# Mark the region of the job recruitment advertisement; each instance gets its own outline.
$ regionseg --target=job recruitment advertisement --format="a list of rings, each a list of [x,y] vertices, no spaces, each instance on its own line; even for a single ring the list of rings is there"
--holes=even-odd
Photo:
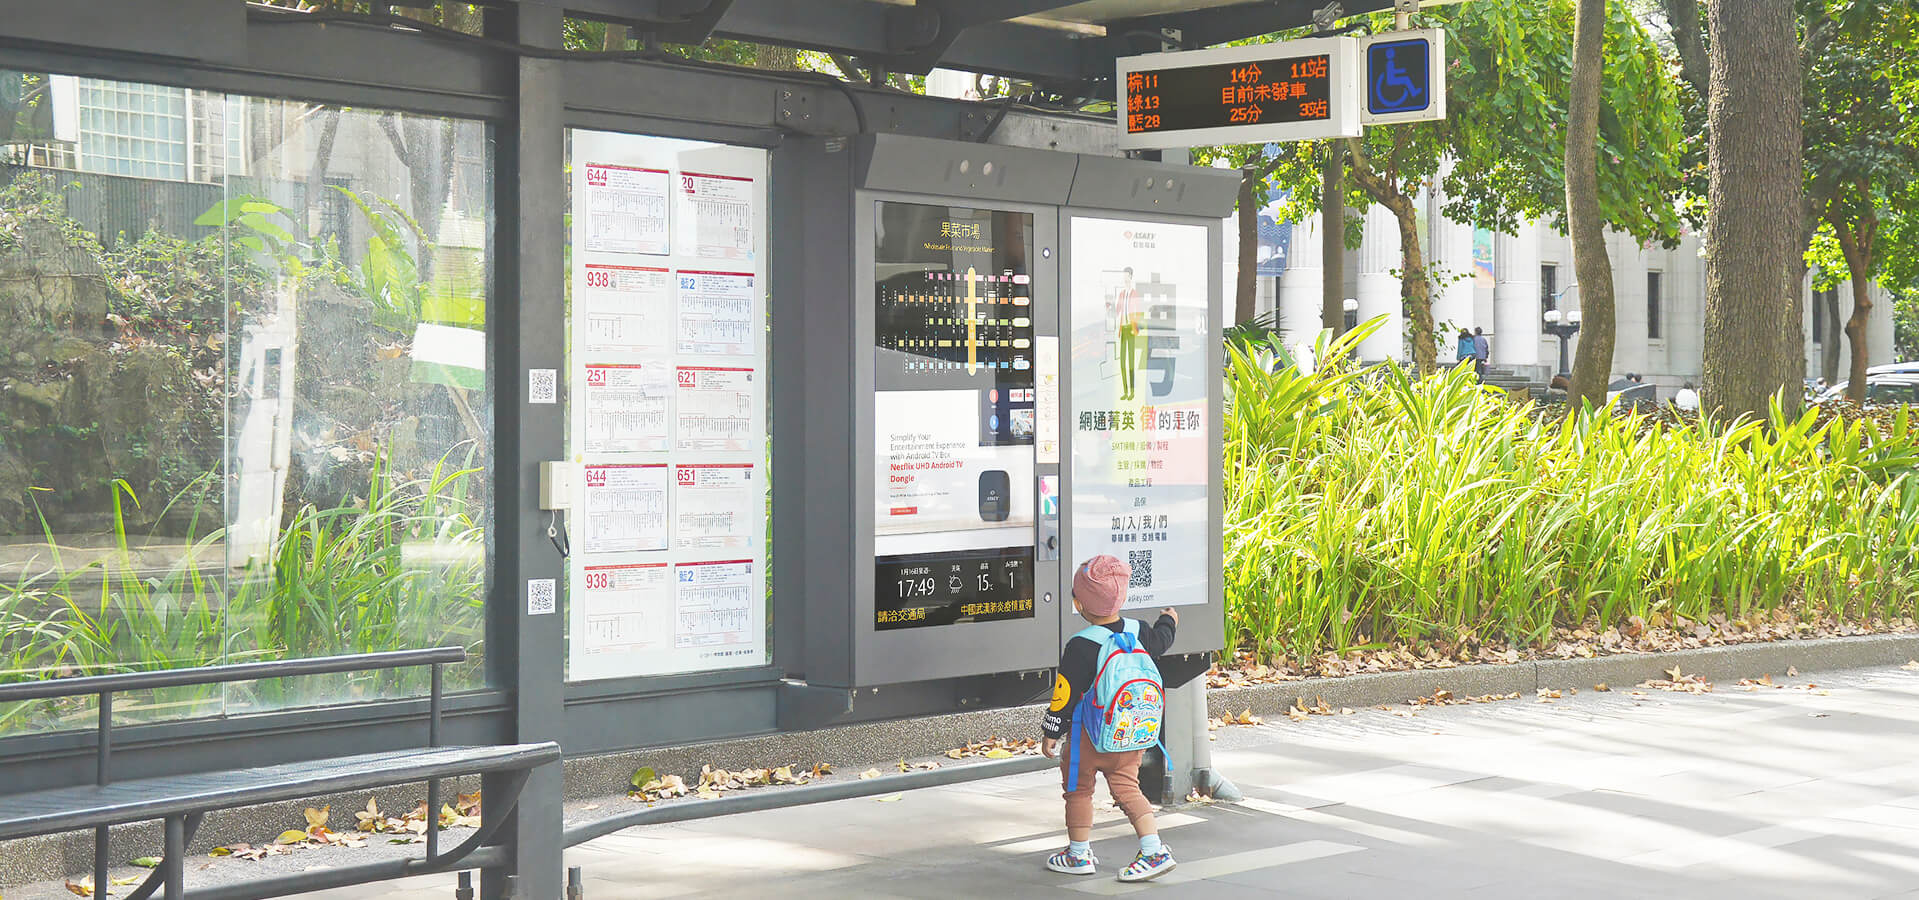
[[[1219,464],[1208,452],[1216,414],[1208,405],[1210,381],[1219,375],[1209,367],[1209,270],[1189,262],[1206,257],[1207,231],[1203,226],[1076,217],[1071,220],[1071,387],[1073,548],[1081,558],[1103,552],[1127,561],[1133,569],[1126,608],[1154,608],[1207,602],[1210,551],[1218,546],[1218,535],[1208,530],[1210,481]]]

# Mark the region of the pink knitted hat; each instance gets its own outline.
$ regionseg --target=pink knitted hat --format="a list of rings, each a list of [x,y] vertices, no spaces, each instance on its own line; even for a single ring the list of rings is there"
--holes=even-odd
[[[1097,618],[1103,618],[1118,614],[1124,606],[1132,570],[1128,564],[1111,555],[1099,555],[1088,560],[1080,566],[1073,578],[1072,592],[1083,611]]]

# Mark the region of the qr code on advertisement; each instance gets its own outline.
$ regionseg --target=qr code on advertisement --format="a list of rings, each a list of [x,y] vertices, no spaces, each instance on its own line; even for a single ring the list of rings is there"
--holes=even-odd
[[[557,579],[529,579],[527,583],[527,615],[541,615],[555,613],[557,606]]]
[[[1128,552],[1128,561],[1131,568],[1131,577],[1129,581],[1129,588],[1149,588],[1153,586],[1153,550],[1141,550]]]

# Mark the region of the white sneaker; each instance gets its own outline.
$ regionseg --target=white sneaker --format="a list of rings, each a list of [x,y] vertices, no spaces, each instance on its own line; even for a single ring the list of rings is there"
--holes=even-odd
[[[1159,853],[1149,855],[1142,853],[1118,875],[1118,881],[1130,883],[1150,881],[1174,869],[1177,863],[1170,852],[1170,848],[1163,847]]]
[[[1095,873],[1096,858],[1090,855],[1080,856],[1073,854],[1069,847],[1050,856],[1045,865],[1050,871],[1072,875],[1091,875]]]

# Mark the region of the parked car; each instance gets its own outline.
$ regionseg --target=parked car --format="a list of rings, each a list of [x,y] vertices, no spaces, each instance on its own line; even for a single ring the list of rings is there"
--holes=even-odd
[[[1919,403],[1919,367],[1911,371],[1869,373],[1867,381],[1866,406],[1898,405]],[[1820,402],[1838,401],[1845,399],[1849,382],[1841,382],[1829,388],[1820,398]]]

